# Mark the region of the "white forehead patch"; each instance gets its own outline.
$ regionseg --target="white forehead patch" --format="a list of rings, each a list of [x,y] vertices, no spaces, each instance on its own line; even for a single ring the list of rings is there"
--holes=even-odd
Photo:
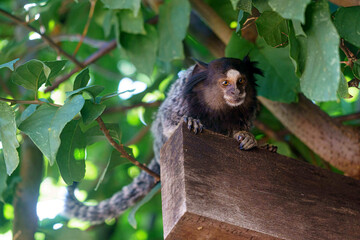
[[[237,80],[240,76],[240,72],[234,69],[231,69],[227,71],[226,74],[227,78],[234,81],[238,81]]]

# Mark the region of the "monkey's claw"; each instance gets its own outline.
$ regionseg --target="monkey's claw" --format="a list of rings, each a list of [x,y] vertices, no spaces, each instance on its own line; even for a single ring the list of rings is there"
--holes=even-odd
[[[186,124],[187,124],[187,128],[191,131],[192,131],[196,134],[203,131],[204,127],[201,123],[199,119],[195,119],[191,117],[185,116],[184,115],[183,119]]]
[[[269,151],[272,152],[276,153],[277,151],[277,146],[270,144],[266,144],[259,147],[262,149],[264,149]]]
[[[240,144],[239,146],[241,150],[248,150],[252,148],[257,146],[257,142],[255,138],[251,133],[244,131],[240,131],[236,133],[235,132],[234,137],[235,139],[240,142]]]

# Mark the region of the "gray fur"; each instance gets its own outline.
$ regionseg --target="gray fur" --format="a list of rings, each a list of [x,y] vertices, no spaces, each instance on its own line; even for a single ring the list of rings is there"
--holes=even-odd
[[[76,218],[84,221],[88,221],[92,224],[98,224],[103,222],[108,219],[116,218],[127,209],[132,206],[141,198],[147,194],[155,185],[155,181],[153,177],[142,171],[138,177],[130,184],[124,187],[110,198],[102,201],[96,205],[92,206],[89,206],[77,200],[74,194],[74,187],[69,187],[65,203],[65,210],[63,215],[69,218]],[[159,163],[161,147],[172,134],[183,117],[187,112],[186,104],[182,93],[188,76],[192,71],[193,67],[192,67],[178,75],[181,77],[173,84],[168,94],[168,96],[160,107],[156,116],[155,120],[152,125],[152,131],[154,138],[154,150],[155,156],[148,166],[150,169],[159,174],[160,172],[160,167]]]

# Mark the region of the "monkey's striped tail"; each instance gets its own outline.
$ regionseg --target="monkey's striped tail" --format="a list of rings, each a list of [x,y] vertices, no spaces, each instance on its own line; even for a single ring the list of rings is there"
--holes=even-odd
[[[68,193],[66,197],[64,213],[62,214],[66,217],[71,218],[76,218],[84,221],[88,221],[92,224],[98,224],[104,222],[105,220],[114,218],[120,215],[127,209],[135,204],[139,200],[143,197],[154,187],[156,183],[154,178],[148,174],[146,172],[142,171],[139,176],[135,178],[133,182],[128,185],[123,187],[120,191],[116,193],[110,198],[102,201],[97,205],[92,206],[88,206],[81,202],[77,200],[74,194],[75,186],[68,186]],[[160,167],[154,158],[148,166],[151,170],[159,174],[160,172]]]

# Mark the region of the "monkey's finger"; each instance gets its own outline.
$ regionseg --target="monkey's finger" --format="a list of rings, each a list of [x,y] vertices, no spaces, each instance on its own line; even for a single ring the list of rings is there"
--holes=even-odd
[[[188,117],[187,128],[191,131],[193,123],[193,119],[190,117]]]
[[[240,145],[240,149],[244,149],[245,144],[249,141],[249,138],[245,138],[241,141]]]
[[[200,132],[203,132],[204,127],[199,120],[197,120],[200,130]]]
[[[257,144],[255,139],[252,139],[246,143],[246,144],[242,147],[246,150],[250,149],[256,146]]]
[[[188,117],[186,116],[184,116],[183,119],[185,123],[188,123]]]
[[[197,134],[199,130],[198,120],[196,119],[194,119],[193,122],[193,129],[195,134]]]

